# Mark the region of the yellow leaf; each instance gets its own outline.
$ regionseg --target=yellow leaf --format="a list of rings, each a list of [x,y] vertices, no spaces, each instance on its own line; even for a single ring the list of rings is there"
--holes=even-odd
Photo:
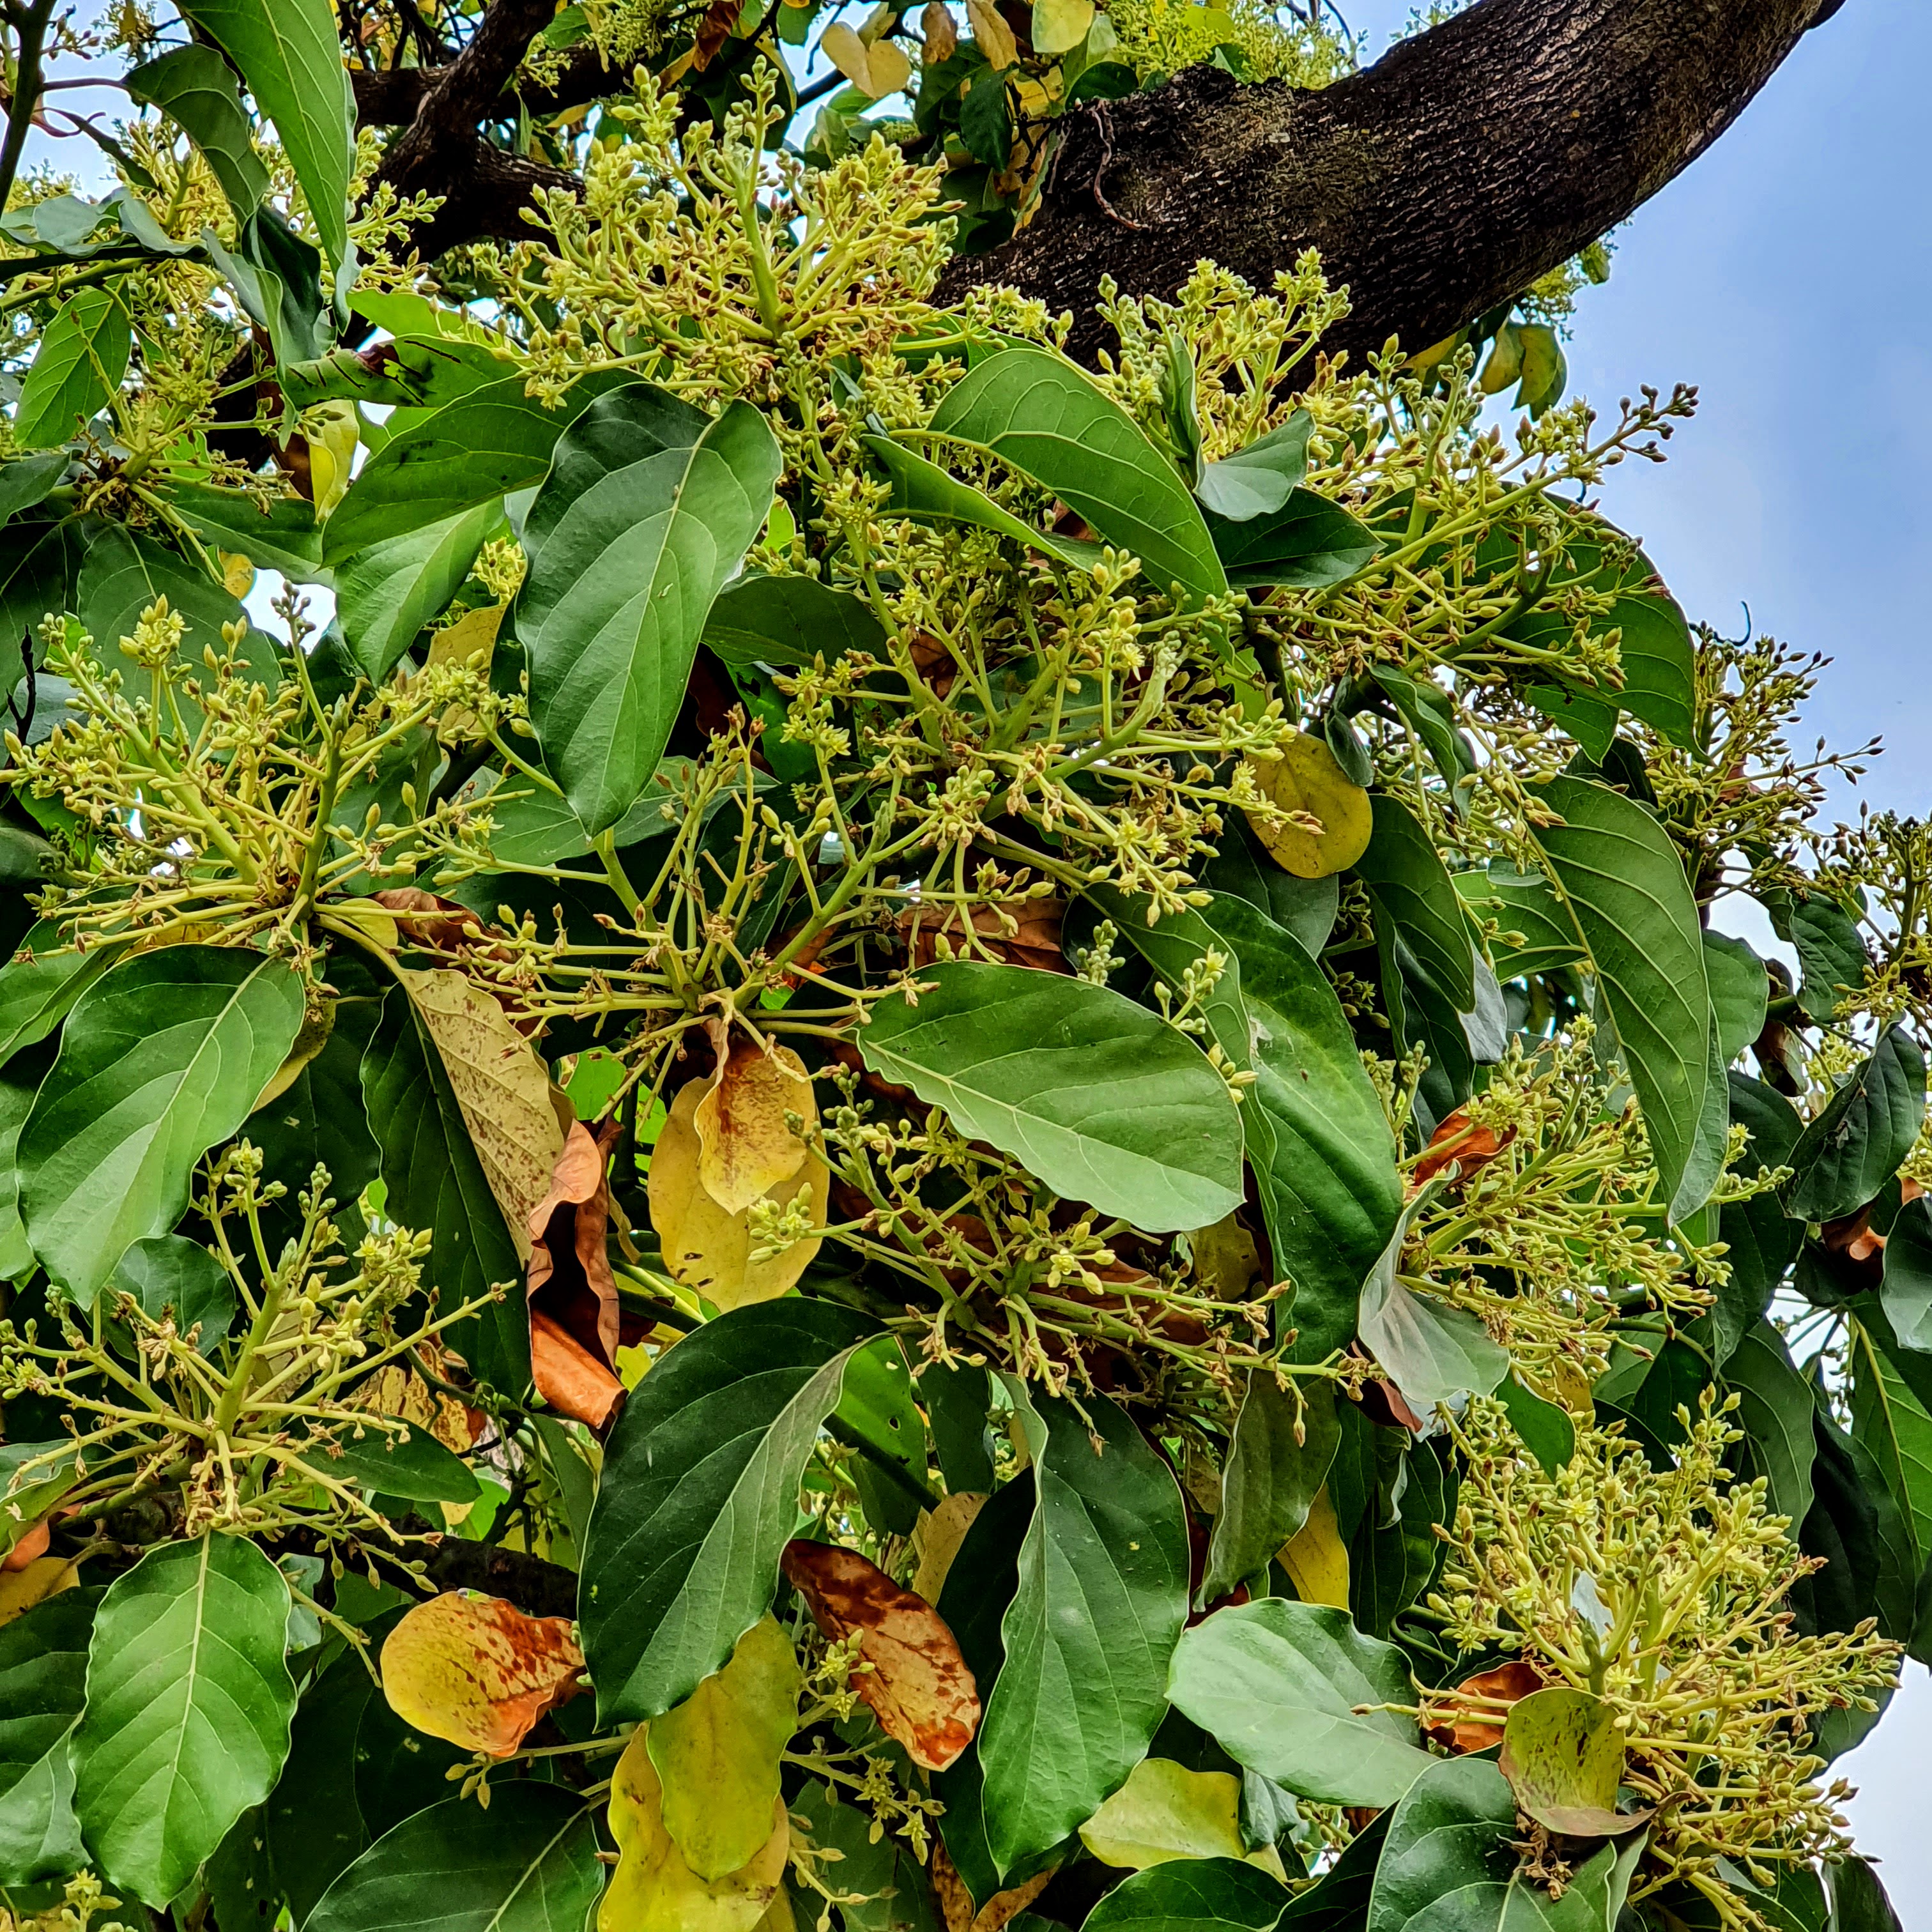
[[[771,1832],[754,1857],[742,1868],[709,1882],[692,1872],[664,1827],[662,1810],[662,1788],[647,1748],[648,1726],[639,1726],[619,1760],[609,1797],[609,1824],[621,1857],[598,1909],[598,1932],[754,1932],[779,1893],[789,1847],[790,1826],[782,1797],[772,1802]]]
[[[652,1225],[658,1234],[669,1273],[723,1310],[777,1298],[791,1288],[819,1249],[820,1238],[808,1235],[772,1257],[753,1262],[748,1209],[732,1214],[712,1198],[699,1178],[702,1149],[694,1123],[696,1111],[711,1084],[701,1078],[687,1083],[676,1096],[653,1149],[646,1177]],[[804,1198],[815,1226],[823,1223],[829,1196],[829,1172],[816,1155],[808,1154],[798,1173],[772,1188],[762,1197],[782,1207]]]
[[[244,554],[218,550],[218,559],[222,569],[224,585],[230,595],[238,598],[245,598],[254,584],[255,570],[251,560]]]
[[[1290,1577],[1302,1601],[1349,1609],[1349,1563],[1346,1549],[1341,1540],[1332,1498],[1325,1485],[1317,1494],[1303,1527],[1279,1552],[1277,1558]]]
[[[1253,1236],[1232,1214],[1217,1223],[1190,1234],[1188,1238],[1192,1252],[1195,1274],[1219,1299],[1232,1301],[1245,1299],[1262,1268],[1261,1256]]]
[[[969,1528],[987,1499],[982,1494],[962,1491],[944,1497],[935,1510],[921,1514],[912,1538],[920,1560],[911,1586],[914,1594],[936,1604],[952,1563]]]
[[[326,518],[345,494],[352,478],[353,457],[359,438],[359,422],[352,404],[332,400],[317,405],[308,419],[319,424],[308,434],[313,500],[317,519]]]
[[[427,662],[430,667],[452,662],[471,666],[480,670],[488,670],[506,608],[497,603],[470,610],[431,638]]]
[[[500,1757],[515,1750],[538,1719],[577,1693],[584,1662],[568,1618],[531,1617],[500,1599],[466,1591],[452,1591],[415,1606],[404,1615],[385,1641],[380,1658],[382,1692],[393,1710],[416,1730],[473,1750]]]
[[[792,1907],[788,1890],[782,1884],[764,1917],[760,1920],[754,1932],[796,1932],[797,1921]]]
[[[490,994],[460,972],[404,970],[400,976],[438,1050],[491,1190],[501,1208],[520,1258],[527,1261],[531,1250],[526,1222],[549,1191],[552,1170],[564,1146],[565,1133],[550,1100],[549,1072],[534,1050]]]
[[[881,39],[874,43],[868,50],[868,61],[869,76],[866,89],[875,100],[898,92],[909,81],[911,70],[909,57],[896,42]]]
[[[78,1579],[77,1565],[65,1558],[50,1556],[38,1558],[18,1570],[0,1572],[0,1626],[3,1626],[43,1600],[74,1586]]]
[[[976,44],[995,71],[1001,71],[1014,64],[1018,56],[1016,37],[991,0],[966,0],[966,10]]]
[[[1300,878],[1317,878],[1340,873],[1354,864],[1366,849],[1373,825],[1368,792],[1350,782],[1324,742],[1311,735],[1298,733],[1288,742],[1279,760],[1250,760],[1250,768],[1262,794],[1281,810],[1318,822],[1320,830],[1249,814],[1250,823],[1270,854],[1283,868]]]
[[[1246,1850],[1239,1826],[1240,1782],[1229,1773],[1194,1772],[1167,1759],[1147,1758],[1137,1765],[1125,1783],[1078,1831],[1088,1852],[1106,1864],[1136,1870],[1180,1858],[1244,1858]]]
[[[787,1113],[799,1116],[807,1130],[817,1123],[813,1084],[799,1056],[790,1048],[778,1046],[768,1054],[748,1041],[735,1041],[694,1112],[693,1123],[700,1143],[699,1177],[705,1191],[728,1213],[737,1213],[800,1171],[808,1155],[808,1145],[788,1126]]]
[[[1031,38],[1036,52],[1052,56],[1070,52],[1084,42],[1095,16],[1094,0],[1033,0]]]
[[[854,85],[869,92],[868,50],[855,30],[843,22],[835,22],[825,29],[820,39],[820,50],[828,61]]]
[[[769,1613],[740,1640],[729,1661],[673,1711],[650,1721],[647,1751],[661,1781],[661,1811],[664,1826],[692,1870],[703,1880],[719,1880],[751,1863],[770,1835],[772,1804],[780,1796],[780,1754],[796,1729],[798,1697],[803,1679],[790,1639]]]

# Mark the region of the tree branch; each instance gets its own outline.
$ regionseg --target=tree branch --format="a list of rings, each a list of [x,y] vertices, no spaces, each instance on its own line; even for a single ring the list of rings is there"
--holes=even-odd
[[[1090,356],[1105,333],[1092,311],[1101,278],[1111,274],[1125,293],[1170,296],[1205,256],[1265,290],[1304,248],[1318,248],[1331,281],[1350,287],[1354,311],[1323,341],[1362,356],[1394,335],[1413,350],[1436,343],[1605,233],[1676,176],[1729,126],[1807,32],[1841,0],[1482,0],[1465,12],[1398,46],[1376,65],[1321,92],[1238,83],[1217,69],[1195,68],[1156,93],[1099,104],[1067,117],[1046,195],[1030,224],[998,249],[952,262],[940,286],[943,301],[986,282],[1004,282],[1076,314],[1073,352]]]

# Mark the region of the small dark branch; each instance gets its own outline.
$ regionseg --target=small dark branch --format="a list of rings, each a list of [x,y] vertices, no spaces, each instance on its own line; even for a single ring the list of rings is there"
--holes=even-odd
[[[19,36],[14,90],[8,106],[4,146],[0,146],[0,209],[6,206],[21,160],[27,136],[38,106],[43,80],[43,60],[46,36],[58,0],[32,0],[32,4],[10,5],[7,13]]]
[[[1466,11],[1400,44],[1376,64],[1318,92],[1273,82],[1241,86],[1220,70],[1195,68],[1161,90],[1058,123],[1062,150],[1040,208],[1028,226],[998,249],[950,264],[938,292],[951,301],[980,283],[1004,282],[1075,314],[1074,352],[1090,356],[1102,338],[1093,308],[1101,278],[1111,274],[1126,294],[1171,296],[1204,256],[1264,289],[1306,248],[1318,248],[1331,281],[1350,288],[1354,310],[1324,342],[1360,357],[1394,335],[1412,349],[1431,344],[1555,267],[1628,216],[1721,135],[1833,0],[1479,0]]]

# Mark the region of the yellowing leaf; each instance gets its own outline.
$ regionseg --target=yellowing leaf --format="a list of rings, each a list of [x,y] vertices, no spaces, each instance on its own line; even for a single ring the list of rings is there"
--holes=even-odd
[[[966,0],[966,9],[976,43],[995,71],[1001,71],[1014,64],[1018,56],[1016,37],[991,0]]]
[[[699,1178],[708,1194],[728,1213],[736,1213],[800,1172],[808,1155],[808,1145],[788,1126],[787,1113],[799,1116],[807,1130],[817,1123],[812,1082],[795,1052],[779,1046],[767,1054],[747,1040],[734,1042],[694,1112],[693,1124],[700,1142]]]
[[[861,1634],[860,1656],[872,1668],[853,1678],[852,1687],[871,1707],[882,1729],[904,1747],[916,1763],[931,1770],[944,1770],[956,1761],[970,1742],[980,1720],[981,1706],[974,1679],[950,1628],[926,1600],[901,1588],[867,1558],[843,1548],[796,1539],[787,1545],[782,1561],[783,1573],[800,1592],[822,1630],[837,1640]]]
[[[708,1193],[699,1177],[702,1150],[694,1123],[695,1112],[711,1084],[702,1078],[686,1084],[675,1098],[652,1153],[646,1180],[651,1216],[670,1274],[724,1311],[776,1298],[790,1290],[820,1248],[820,1237],[806,1236],[772,1256],[754,1261],[748,1210],[729,1213]],[[823,1224],[829,1196],[830,1174],[816,1155],[808,1154],[800,1171],[762,1196],[782,1208],[802,1198],[815,1226]]]
[[[78,1566],[64,1558],[42,1556],[16,1570],[0,1572],[0,1626],[4,1625],[46,1598],[73,1587],[78,1580]]]
[[[751,1863],[770,1835],[772,1804],[780,1795],[780,1754],[796,1728],[798,1697],[803,1679],[789,1638],[769,1613],[740,1640],[730,1660],[677,1708],[650,1723],[647,1750],[660,1781],[662,1823],[691,1870],[703,1880],[719,1880]]]
[[[1243,1858],[1246,1855],[1239,1826],[1240,1780],[1229,1773],[1194,1772],[1166,1759],[1148,1758],[1136,1766],[1126,1782],[1078,1831],[1088,1852],[1106,1864],[1136,1870],[1180,1858]]]
[[[521,1260],[531,1253],[526,1223],[532,1210],[549,1193],[552,1169],[565,1144],[565,1133],[551,1102],[548,1070],[490,993],[461,973],[440,970],[403,973],[405,985],[440,1052],[486,1178],[503,1214]]]
[[[609,1824],[621,1857],[598,1909],[598,1932],[754,1932],[779,1893],[789,1847],[790,1826],[782,1797],[772,1803],[770,1833],[755,1856],[742,1868],[716,1880],[705,1881],[691,1870],[664,1826],[662,1810],[662,1788],[647,1748],[648,1726],[640,1726],[619,1760],[609,1798]]]
[[[1096,11],[1093,0],[1033,0],[1031,38],[1037,53],[1051,56],[1067,53],[1083,44]]]
[[[1350,782],[1324,742],[1305,733],[1290,739],[1279,760],[1250,760],[1250,769],[1263,795],[1281,810],[1318,823],[1320,829],[1246,814],[1257,836],[1282,868],[1300,878],[1316,878],[1340,873],[1354,864],[1366,851],[1373,826],[1368,792]]]
[[[256,571],[250,559],[243,554],[218,550],[218,559],[222,571],[224,586],[230,595],[238,598],[245,598],[253,586]]]
[[[953,1560],[969,1528],[988,1499],[983,1494],[961,1491],[944,1497],[935,1510],[922,1514],[913,1536],[920,1561],[911,1586],[914,1594],[930,1603],[937,1603]]]
[[[432,667],[446,663],[461,664],[482,670],[488,668],[506,608],[497,603],[467,611],[455,622],[432,635],[427,662]]]
[[[1626,1748],[1613,1707],[1586,1691],[1554,1685],[1520,1697],[1510,1706],[1505,1720],[1499,1768],[1510,1783],[1520,1810],[1552,1831],[1576,1837],[1616,1834],[1636,1828],[1654,1815],[1649,1808],[1618,1814],[1616,1805],[1625,1765]]]
[[[304,1068],[322,1052],[332,1031],[335,1008],[333,998],[325,998],[318,1004],[308,1008],[286,1058],[256,1099],[255,1112],[277,1099],[292,1084]]]
[[[1346,1610],[1349,1606],[1349,1563],[1346,1549],[1341,1540],[1332,1499],[1326,1485],[1318,1492],[1303,1527],[1277,1556],[1303,1602],[1329,1605]]]
[[[359,422],[352,404],[338,400],[320,403],[310,414],[309,420],[315,425],[308,436],[310,484],[317,519],[326,518],[344,496],[351,481],[353,456],[359,437]]]
[[[584,1663],[568,1618],[532,1618],[499,1598],[455,1590],[416,1606],[401,1618],[384,1643],[380,1660],[383,1693],[392,1708],[412,1727],[466,1749],[500,1757],[514,1751],[538,1718],[576,1694]]]
[[[910,78],[910,66],[908,56],[893,42],[882,39],[868,44],[857,32],[841,21],[826,27],[820,40],[820,50],[837,69],[856,87],[875,100],[900,90]]]

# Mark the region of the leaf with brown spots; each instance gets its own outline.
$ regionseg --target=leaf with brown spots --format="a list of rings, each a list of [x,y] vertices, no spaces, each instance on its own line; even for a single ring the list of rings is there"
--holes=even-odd
[[[926,1600],[898,1586],[877,1566],[849,1550],[795,1539],[785,1546],[783,1572],[802,1595],[821,1630],[837,1640],[860,1634],[860,1655],[872,1669],[854,1676],[854,1686],[886,1732],[904,1746],[916,1764],[934,1771],[948,1768],[963,1752],[976,1731],[982,1710],[975,1683],[952,1631]]]
[[[748,1040],[734,1041],[694,1112],[693,1124],[699,1143],[698,1178],[708,1195],[728,1214],[737,1214],[801,1171],[808,1154],[807,1145],[788,1125],[787,1114],[798,1116],[806,1129],[817,1124],[816,1107],[811,1081],[796,1052],[779,1046],[766,1053]]]
[[[532,1375],[537,1391],[560,1412],[599,1430],[608,1423],[623,1391],[614,1362],[620,1339],[619,1300],[606,1246],[610,1210],[605,1148],[580,1123],[573,1123],[551,1172],[549,1191],[530,1212],[526,1225],[531,1246],[526,1292],[530,1311]]]
[[[532,1618],[502,1599],[458,1589],[412,1608],[399,1622],[384,1644],[380,1658],[382,1690],[392,1709],[414,1729],[469,1750],[500,1757],[514,1751],[538,1719],[577,1694],[585,1662],[567,1618]]]

